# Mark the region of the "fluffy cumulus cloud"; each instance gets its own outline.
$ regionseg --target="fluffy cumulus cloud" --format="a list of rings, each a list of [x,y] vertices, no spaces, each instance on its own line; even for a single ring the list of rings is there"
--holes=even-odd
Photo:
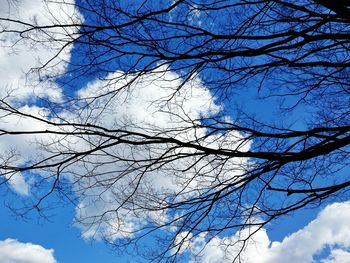
[[[132,236],[133,232],[138,230],[148,223],[164,223],[168,218],[167,212],[164,208],[166,197],[175,196],[179,201],[211,187],[223,187],[231,182],[235,177],[243,174],[247,163],[246,159],[240,158],[227,160],[224,167],[220,166],[221,161],[211,157],[196,155],[193,149],[175,149],[168,151],[172,144],[156,144],[134,145],[126,143],[118,143],[101,151],[97,151],[76,160],[65,167],[65,173],[73,184],[73,189],[80,200],[77,210],[77,224],[82,230],[85,238],[106,238],[113,239]],[[59,113],[60,118],[54,119],[46,109],[35,106],[22,106],[19,110],[24,113],[42,119],[43,121],[34,118],[3,113],[1,126],[8,131],[54,131],[58,129],[47,124],[45,120],[54,122],[63,119],[71,123],[89,123],[113,130],[121,130],[199,143],[204,146],[215,148],[238,148],[243,151],[249,149],[250,142],[242,143],[243,137],[237,132],[228,133],[224,136],[217,134],[206,136],[206,129],[195,126],[200,123],[200,119],[218,113],[221,109],[209,91],[198,78],[194,78],[177,90],[182,81],[179,75],[164,67],[136,79],[134,75],[126,75],[120,71],[109,75],[103,80],[94,81],[78,92],[76,107]],[[60,136],[52,134],[27,134],[17,135],[2,135],[0,145],[3,150],[2,163],[20,166],[57,154],[50,162],[58,161],[66,156],[62,152],[83,152],[105,143],[103,136],[92,136],[74,135]],[[30,191],[27,181],[21,173],[11,173],[5,176],[12,188],[19,194],[28,195]],[[123,139],[142,142],[142,136],[126,134]],[[163,163],[153,161],[162,158],[167,161]],[[76,130],[74,126],[70,131]]]
[[[38,149],[40,143],[48,142],[49,136],[43,134],[41,135],[28,134],[24,136],[22,135],[6,135],[2,134],[0,141],[0,148],[1,152],[0,157],[1,164],[4,166],[9,165],[13,165],[20,166],[26,164],[24,163],[33,162],[37,158],[36,154],[38,154],[37,147]],[[30,118],[26,118],[14,115],[9,115],[6,113],[0,111],[0,130],[4,129],[8,131],[16,131],[29,132],[35,130],[44,130],[48,128],[48,125],[41,121]],[[30,189],[29,180],[25,178],[21,172],[7,172],[0,167],[0,171],[8,181],[11,188],[17,193],[21,195],[26,196],[30,194]],[[17,109],[26,114],[30,114],[37,117],[47,119],[47,110],[35,106],[27,107],[29,106],[24,106]]]
[[[280,243],[278,242],[272,243],[271,254],[270,259],[276,261],[286,260],[289,262],[312,262],[313,256],[315,253],[319,252],[326,246],[333,246],[337,245],[339,246],[350,247],[350,227],[348,219],[350,216],[350,203],[334,203],[334,204],[327,206],[318,216],[315,220],[311,222],[303,229],[286,238]]]
[[[225,162],[225,167],[220,166],[221,161],[214,158],[196,155],[194,149],[179,149],[175,147],[169,152],[170,144],[155,144],[135,145],[119,143],[115,145],[76,160],[65,167],[65,173],[73,185],[73,189],[80,200],[77,210],[77,220],[86,238],[98,238],[107,237],[111,239],[130,236],[148,222],[157,223],[165,223],[168,216],[166,210],[162,209],[170,195],[182,200],[211,187],[222,187],[230,183],[233,179],[243,174],[247,163],[246,159],[230,159]],[[161,67],[136,79],[136,75],[126,75],[122,72],[116,72],[109,75],[103,80],[98,80],[91,83],[76,95],[81,100],[75,105],[79,109],[59,112],[60,118],[70,122],[83,123],[90,123],[114,130],[127,130],[135,133],[139,132],[154,136],[159,136],[197,143],[214,148],[239,148],[244,151],[249,149],[250,142],[242,143],[243,137],[237,132],[228,133],[224,136],[217,134],[206,137],[207,131],[203,128],[196,128],[201,118],[210,116],[219,112],[222,108],[215,103],[215,99],[197,77],[182,85],[180,76],[165,67]],[[51,28],[44,31],[30,30],[21,35],[13,32],[27,29],[26,25],[10,22],[6,18],[17,19],[39,25],[68,23],[81,19],[74,7],[74,1],[47,1],[35,0],[13,1],[1,0],[0,21],[0,77],[7,80],[1,83],[0,98],[5,97],[11,103],[19,102],[23,105],[40,97],[59,102],[63,99],[60,87],[45,78],[64,73],[66,65],[64,61],[69,61],[70,49],[66,48],[53,60],[39,71],[33,70],[39,68],[53,57],[69,39],[69,34],[76,32],[77,28]],[[30,195],[29,180],[21,172],[6,173],[6,166],[20,166],[29,164],[57,153],[57,157],[48,160],[52,162],[65,158],[62,152],[82,152],[104,143],[105,138],[98,136],[64,136],[26,133],[19,136],[2,135],[0,139],[1,160],[5,171],[1,171],[14,191],[22,195]],[[21,106],[18,110],[29,115],[37,116],[44,121],[22,115],[2,113],[0,128],[9,131],[34,131],[57,130],[48,124],[44,120],[55,121],[46,109],[35,106]],[[133,141],[141,141],[145,139],[135,135],[128,135],[122,138]],[[164,157],[164,163],[154,161]]]
[[[47,249],[39,245],[30,243],[22,243],[14,239],[7,239],[0,242],[0,259],[1,263],[57,263],[53,255],[54,251],[53,249]]]
[[[77,193],[84,193],[81,197],[81,202],[77,210],[77,218],[86,238],[106,238],[113,239],[130,236],[149,222],[163,224],[168,218],[166,211],[161,209],[169,196],[175,196],[179,200],[211,187],[224,186],[226,181],[242,174],[248,160],[238,158],[227,161],[224,168],[212,157],[196,156],[193,150],[187,148],[170,150],[173,145],[169,144],[155,144],[137,145],[119,144],[106,150],[101,155],[89,157],[84,163],[85,170],[74,168],[74,174],[81,178],[74,188]],[[207,88],[202,85],[200,79],[194,78],[177,90],[181,83],[181,77],[162,66],[157,70],[141,77],[135,81],[133,75],[126,76],[121,72],[111,74],[104,80],[95,81],[79,92],[79,98],[91,98],[91,102],[78,117],[107,128],[117,130],[127,127],[128,131],[136,132],[193,142],[198,141],[203,145],[214,148],[236,147],[248,151],[250,143],[241,143],[242,136],[235,131],[224,136],[214,135],[206,137],[207,131],[203,128],[194,128],[193,124],[199,124],[202,117],[208,117],[219,112],[221,109]],[[144,139],[125,135],[125,139],[139,141]],[[176,158],[182,155],[187,158]]]
[[[0,0],[0,77],[1,81],[0,88],[0,99],[5,99],[9,103],[15,103],[19,102],[23,105],[28,101],[32,102],[39,98],[48,98],[57,102],[62,100],[61,89],[53,82],[46,80],[51,75],[63,73],[70,56],[70,46],[61,51],[64,44],[71,40],[68,35],[76,32],[78,28],[73,28],[64,29],[59,27],[44,31],[30,30],[30,26],[8,20],[18,20],[40,26],[54,23],[56,25],[79,21],[81,17],[75,8],[73,0],[64,1],[25,0],[21,1]],[[35,143],[46,141],[43,136],[30,136],[2,136],[0,142],[1,160],[3,165],[21,165],[35,160]],[[0,129],[26,131],[44,129],[45,124],[30,118],[25,118],[7,114],[8,112],[0,111]],[[10,173],[2,172],[12,189],[20,195],[29,195],[30,188],[26,178],[20,173]],[[19,110],[27,114],[46,117],[47,110],[36,106],[22,106]],[[35,70],[48,62],[45,69]],[[15,33],[25,30],[26,33],[21,34]],[[58,56],[51,60],[58,52]]]
[[[220,160],[195,155],[193,149],[175,149],[168,151],[170,144],[154,144],[136,145],[119,143],[115,145],[80,158],[65,167],[65,172],[73,184],[73,189],[80,199],[80,203],[77,208],[77,220],[86,238],[107,238],[114,239],[131,235],[147,223],[164,223],[167,219],[164,200],[171,195],[183,200],[193,193],[216,185],[226,186],[233,177],[242,175],[247,159],[233,159],[226,161],[224,170],[220,165]],[[209,91],[198,78],[191,79],[180,90],[176,90],[181,84],[181,77],[164,66],[137,79],[135,75],[126,75],[120,71],[109,75],[103,80],[94,81],[78,92],[77,110],[71,109],[59,113],[60,118],[54,119],[46,109],[35,106],[22,106],[19,111],[43,120],[13,114],[8,116],[6,111],[1,117],[1,128],[10,131],[33,131],[58,130],[44,122],[64,120],[77,123],[89,123],[113,130],[125,130],[193,142],[199,141],[202,145],[214,148],[236,147],[248,151],[250,143],[241,143],[242,137],[237,131],[223,135],[206,136],[207,131],[203,128],[195,128],[196,124],[200,124],[200,119],[218,113],[221,109]],[[2,135],[0,142],[2,163],[20,166],[57,154],[50,162],[58,161],[66,156],[62,152],[83,152],[105,143],[103,136],[91,136],[75,135],[61,136],[50,134],[28,134],[17,135]],[[11,187],[19,194],[28,195],[30,191],[27,181],[19,172],[4,174]],[[145,139],[135,135],[126,135],[124,139],[132,141],[139,141]],[[159,164],[153,161],[165,156],[166,162]],[[193,156],[188,158],[177,158],[186,155]]]
[[[271,242],[267,234],[266,230],[253,228],[244,230],[231,237],[220,238],[215,236],[207,243],[204,235],[195,238],[186,244],[187,249],[180,252],[188,251],[193,255],[192,262],[210,263],[229,262],[238,261],[237,254],[243,248],[240,257],[241,262],[246,263],[292,263],[296,262],[305,263],[313,263],[326,248],[330,248],[330,254],[319,261],[323,263],[341,263],[349,262],[350,254],[348,251],[350,248],[350,227],[348,219],[350,216],[350,202],[336,203],[329,205],[320,212],[316,219],[312,221],[302,229],[286,237],[280,242]],[[252,232],[255,235],[244,245],[240,240],[245,240]]]
[[[74,0],[64,1],[24,0],[22,1],[0,0],[0,76],[1,80],[0,89],[0,94],[1,98],[6,96],[13,100],[35,99],[37,97],[47,98],[58,101],[62,99],[61,90],[55,84],[45,81],[48,76],[63,73],[67,64],[63,61],[68,61],[70,56],[70,46],[62,50],[62,48],[70,39],[69,34],[76,32],[79,28],[53,28],[49,30],[41,31],[33,29],[29,26],[20,23],[10,22],[6,19],[18,20],[39,26],[44,26],[50,24],[60,25],[60,24],[76,22],[82,18],[74,7]],[[38,70],[43,64],[47,64],[45,69]],[[26,31],[22,35],[14,32]],[[51,60],[57,53],[57,57]]]

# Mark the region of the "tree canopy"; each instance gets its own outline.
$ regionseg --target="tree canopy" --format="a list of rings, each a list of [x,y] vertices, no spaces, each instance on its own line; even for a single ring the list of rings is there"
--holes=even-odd
[[[348,169],[350,134],[349,106],[350,60],[350,5],[348,1],[304,0],[256,0],[251,1],[173,0],[163,1],[57,0],[40,2],[39,16],[26,7],[27,1],[0,1],[5,8],[0,13],[0,44],[4,52],[1,68],[0,134],[1,152],[0,158],[1,184],[24,196],[22,207],[14,209],[18,214],[41,213],[53,206],[52,195],[75,206],[77,224],[86,238],[103,239],[119,248],[126,246],[155,261],[175,261],[185,256],[191,242],[207,243],[219,235],[240,233],[235,240],[223,245],[236,247],[231,260],[239,262],[241,253],[257,232],[276,219],[304,207],[314,207],[330,200],[348,200]],[[137,245],[143,237],[158,241],[157,250]],[[189,251],[200,258],[201,250]]]

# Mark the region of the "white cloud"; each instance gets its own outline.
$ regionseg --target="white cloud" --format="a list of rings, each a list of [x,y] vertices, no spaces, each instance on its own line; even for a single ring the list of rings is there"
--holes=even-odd
[[[286,237],[280,242],[271,242],[268,237],[266,230],[253,228],[249,230],[251,232],[257,231],[251,240],[249,240],[241,254],[241,262],[246,263],[292,263],[296,262],[303,263],[313,263],[315,256],[322,252],[325,247],[331,247],[331,254],[320,262],[325,263],[342,263],[349,262],[350,254],[347,250],[336,248],[338,247],[350,249],[350,227],[349,223],[350,213],[350,202],[336,203],[327,206],[320,212],[316,219],[312,221],[302,229]],[[188,246],[193,255],[199,254],[201,260],[197,261],[193,257],[193,262],[209,263],[223,262],[232,262],[237,255],[237,253],[242,247],[242,242],[236,242],[247,237],[249,232],[247,229],[237,233],[231,237],[221,238],[215,237],[206,244],[203,236],[193,240]]]
[[[147,163],[140,160],[157,159],[168,149],[169,145],[134,146],[121,144],[72,163],[66,170],[74,184],[74,188],[81,201],[77,210],[77,217],[85,237],[101,238],[107,236],[112,239],[131,235],[148,221],[155,223],[161,223],[168,219],[165,211],[148,212],[142,208],[147,203],[147,207],[162,208],[166,196],[177,194],[177,199],[184,199],[195,190],[199,192],[209,187],[228,184],[226,181],[242,174],[247,163],[247,159],[232,159],[227,161],[223,170],[219,161],[209,157],[196,156],[182,159],[175,158],[158,169],[155,163],[143,176],[140,168],[132,170],[139,165],[146,167]],[[107,92],[109,94],[90,101],[90,105],[81,111],[60,113],[62,118],[83,123],[88,122],[95,123],[107,128],[120,129],[126,127],[131,131],[139,131],[187,141],[201,141],[202,145],[217,148],[226,148],[239,147],[243,150],[249,149],[250,143],[239,145],[242,136],[235,131],[222,136],[216,134],[202,140],[207,131],[202,128],[193,128],[193,124],[199,124],[199,119],[216,113],[222,109],[198,78],[194,78],[177,91],[181,83],[180,76],[171,72],[165,67],[160,67],[157,72],[152,72],[141,77],[130,86],[123,88],[134,76],[118,72],[108,75],[104,81],[98,80],[91,83],[77,94],[79,99]],[[76,32],[76,28],[67,32],[61,29],[53,29],[44,33],[30,31],[21,38],[17,34],[1,32],[0,37],[0,78],[8,80],[2,83],[0,97],[6,96],[7,89],[10,93],[9,101],[18,101],[22,103],[37,97],[46,97],[59,102],[62,98],[61,89],[54,84],[40,79],[36,74],[25,75],[31,68],[39,66],[50,58],[69,38],[68,34]],[[34,162],[39,158],[45,158],[47,154],[41,145],[49,145],[51,153],[63,151],[82,151],[98,145],[103,139],[99,137],[69,136],[64,137],[47,135],[2,136],[0,142],[1,157],[3,162],[18,166]],[[74,1],[52,1],[30,0],[19,1],[16,9],[12,8],[6,0],[0,0],[0,6],[8,7],[0,10],[0,17],[9,17],[31,22],[35,21],[40,25],[51,23],[59,24],[71,19],[81,19],[73,5]],[[37,130],[56,129],[34,119],[11,115],[2,115],[0,127],[9,130]],[[20,173],[5,175],[14,191],[22,195],[28,195],[30,191],[28,180]],[[40,73],[43,77],[65,72],[65,63],[55,63],[70,60],[69,48]],[[45,109],[34,106],[24,106],[18,110],[35,115],[41,113],[42,118],[50,119]],[[9,30],[21,30],[26,26],[10,23],[2,20],[0,27]],[[175,149],[167,155],[179,156],[187,154],[194,149]],[[134,197],[131,202],[124,202],[132,193]],[[129,165],[132,159],[140,162]],[[140,206],[137,212],[133,211],[135,206]],[[131,140],[141,140],[134,136]],[[62,154],[54,160],[63,158]],[[119,205],[118,213],[114,212]],[[187,167],[186,173],[181,171]],[[137,186],[137,191],[132,192]]]
[[[77,220],[85,238],[114,238],[129,237],[147,223],[160,224],[168,220],[167,211],[162,209],[166,203],[166,198],[176,194],[178,200],[183,200],[210,187],[223,187],[242,174],[247,163],[247,159],[239,158],[226,160],[225,167],[220,166],[221,161],[210,157],[196,156],[178,159],[178,155],[192,153],[194,149],[175,149],[166,154],[171,162],[161,164],[155,163],[151,165],[152,169],[145,169],[152,161],[158,158],[170,148],[171,144],[137,145],[119,144],[77,160],[64,170],[74,185],[73,189],[81,201],[77,209]],[[107,76],[112,81],[95,81],[79,92],[79,98],[108,94],[97,99],[88,100],[90,104],[82,110],[61,112],[60,117],[69,121],[97,124],[107,128],[127,130],[189,141],[200,141],[200,144],[214,148],[226,148],[239,147],[243,151],[249,149],[251,143],[239,144],[243,137],[237,132],[227,133],[224,137],[217,134],[201,139],[208,132],[203,128],[193,128],[193,122],[199,124],[200,117],[207,117],[220,111],[221,107],[216,104],[213,97],[197,78],[190,81],[179,91],[175,91],[180,83],[180,76],[162,67],[158,72],[148,73],[126,89],[122,88],[134,75],[125,76],[121,71]],[[25,135],[4,135],[0,137],[0,144],[2,163],[10,163],[18,166],[31,163],[50,154],[88,150],[100,144],[104,138],[99,136],[63,136],[44,134],[27,134]],[[34,131],[57,130],[43,122],[28,117],[2,114],[0,127],[10,131]],[[7,176],[11,187],[19,194],[26,195],[30,192],[28,180],[18,173],[11,177]],[[51,118],[47,110],[34,106],[23,106],[19,110],[27,114],[38,116],[44,120],[59,121]],[[142,140],[141,136],[127,136],[123,139]],[[60,154],[50,162],[61,160],[65,155]],[[147,208],[155,208],[159,211],[149,212]],[[50,171],[46,170],[43,175],[48,176]],[[132,193],[133,199],[127,199]],[[12,160],[7,160],[14,153]],[[52,171],[53,177],[56,171]]]
[[[29,194],[29,189],[30,187],[28,183],[25,179],[22,174],[18,173],[16,173],[9,176],[6,176],[10,185],[15,192],[23,196],[28,196]]]
[[[30,134],[25,135],[1,135],[0,140],[0,159],[1,165],[13,165],[20,166],[33,161],[37,158],[38,150],[40,146],[39,143],[48,142],[50,137],[45,134],[38,135]],[[22,132],[37,130],[44,130],[48,128],[48,125],[40,121],[31,118],[27,118],[14,115],[8,115],[4,112],[0,112],[0,128],[9,131],[24,131]],[[8,173],[0,168],[0,172],[4,175],[12,189],[17,193],[24,196],[29,195],[30,191],[30,187],[28,181],[20,172],[12,172]],[[18,109],[21,112],[46,119],[48,113],[45,109],[33,106],[32,107],[24,106]]]
[[[148,209],[139,209],[137,213],[131,212],[134,206],[153,206],[162,209],[164,197],[170,194],[180,193],[177,198],[186,198],[193,189],[199,191],[211,186],[222,185],[234,175],[242,175],[245,159],[228,160],[223,171],[216,159],[195,157],[183,159],[176,158],[159,169],[146,171],[144,176],[139,168],[132,171],[131,160],[156,159],[164,153],[169,145],[133,146],[122,144],[86,157],[67,168],[65,173],[70,173],[72,182],[76,182],[74,188],[81,201],[77,211],[77,216],[85,237],[108,237],[112,239],[127,236],[144,225],[147,220],[160,223],[167,219],[166,211],[145,212]],[[81,98],[107,93],[107,95],[91,101],[90,105],[82,111],[60,113],[62,118],[83,123],[88,122],[115,129],[127,127],[130,131],[139,131],[187,141],[201,140],[207,131],[202,128],[193,128],[193,123],[199,124],[199,119],[221,111],[208,89],[203,86],[199,79],[194,78],[177,91],[181,83],[180,76],[163,67],[156,72],[152,72],[141,77],[130,86],[123,88],[134,76],[118,72],[108,75],[105,81],[98,80],[91,83],[76,95]],[[67,31],[60,29],[53,29],[46,34],[40,32],[30,31],[21,38],[16,33],[0,33],[0,78],[8,80],[2,83],[0,97],[6,96],[7,89],[10,93],[8,100],[24,102],[38,97],[46,97],[59,102],[62,98],[61,90],[55,84],[40,80],[37,74],[25,75],[31,68],[39,66],[50,58],[70,38],[66,35],[75,31]],[[89,149],[102,140],[98,136],[89,138],[74,136],[61,137],[50,135],[23,135],[19,136],[2,136],[0,142],[1,157],[3,162],[18,166],[34,162],[38,158],[48,155],[40,146],[47,144],[52,152],[83,150]],[[0,0],[0,5],[5,7],[0,12],[0,17],[9,17],[43,25],[53,22],[59,24],[71,19],[81,19],[72,5],[73,1],[55,1],[27,0],[18,2],[17,8],[12,8],[6,0]],[[55,129],[33,119],[11,115],[2,115],[0,127],[9,130],[38,130]],[[242,139],[240,134],[233,132],[224,136],[214,135],[202,141],[203,145],[218,148],[238,146],[236,140]],[[31,192],[28,180],[20,173],[5,175],[13,190],[22,195],[27,195]],[[62,63],[55,65],[59,61],[69,61],[71,49],[67,49],[40,74],[44,77],[64,72],[66,64]],[[41,118],[50,118],[45,109],[33,106],[24,106],[18,110],[35,115],[41,113]],[[7,30],[23,30],[26,26],[1,21],[0,26]],[[172,150],[169,155],[187,154],[193,149]],[[140,183],[132,201],[123,203],[137,186],[141,178]],[[117,213],[103,213],[107,211],[113,211],[120,205]],[[240,149],[249,149],[250,145],[246,143]],[[141,161],[133,166],[148,164]],[[185,168],[189,168],[185,173],[181,172]],[[106,188],[107,183],[112,187]]]
[[[71,47],[67,48],[48,64],[46,68],[41,70],[40,75],[36,72],[31,72],[31,69],[38,67],[50,60],[67,41],[71,40],[69,35],[77,32],[78,28],[55,28],[43,31],[33,30],[20,35],[13,32],[28,29],[25,25],[13,22],[6,21],[7,18],[40,25],[54,24],[58,25],[66,22],[82,20],[82,18],[75,8],[73,0],[57,1],[29,0],[17,1],[0,0],[0,77],[1,81],[0,88],[0,99],[6,98],[6,101],[11,103],[18,102],[24,103],[39,98],[48,98],[52,101],[62,101],[61,89],[54,83],[44,79],[51,75],[63,73],[70,56]],[[1,160],[3,164],[22,165],[26,162],[33,162],[37,153],[37,142],[44,141],[48,136],[36,136],[32,135],[24,136],[2,136],[0,142]],[[19,117],[14,115],[9,115],[5,112],[0,112],[0,129],[29,131],[30,130],[45,130],[45,124],[30,118]],[[20,195],[29,195],[30,189],[28,182],[20,172],[7,174],[2,172],[12,189]],[[46,118],[47,110],[34,106],[24,106],[18,109],[27,114],[38,116],[41,111]]]
[[[7,239],[0,242],[0,262],[3,263],[57,263],[53,255],[54,251],[53,249],[47,249],[39,245],[30,243],[22,243],[14,239]]]
[[[175,195],[178,200],[187,198],[195,192],[199,193],[209,187],[223,187],[226,181],[242,174],[247,163],[247,159],[239,158],[227,160],[224,168],[219,165],[220,161],[210,157],[194,156],[181,159],[170,157],[195,151],[191,149],[175,149],[166,154],[171,162],[152,164],[151,169],[147,170],[141,169],[162,156],[172,144],[136,145],[119,144],[106,150],[99,156],[91,156],[85,159],[85,163],[75,165],[86,169],[74,169],[74,173],[78,175],[75,180],[81,178],[74,188],[77,193],[82,193],[80,206],[77,210],[77,218],[86,238],[106,238],[113,239],[132,236],[134,231],[138,230],[148,222],[159,224],[165,223],[168,218],[166,210],[162,211],[166,198]],[[242,150],[249,150],[250,143],[239,145],[242,136],[236,132],[229,133],[224,136],[213,135],[203,139],[207,131],[203,128],[194,128],[193,123],[200,123],[200,118],[210,116],[221,110],[220,106],[216,104],[213,97],[197,78],[193,79],[184,85],[180,91],[176,91],[181,81],[180,76],[163,67],[140,78],[127,88],[123,88],[134,76],[126,76],[121,72],[111,74],[103,81],[95,81],[79,92],[79,98],[95,97],[101,94],[109,94],[96,99],[91,99],[91,105],[78,115],[87,122],[96,123],[111,129],[122,129],[126,126],[129,131],[139,132],[190,141],[200,140],[200,144],[214,148],[229,148],[238,147]],[[136,136],[125,137],[125,139],[142,140]],[[157,210],[153,212],[147,210],[152,207]],[[106,184],[111,185],[106,190]],[[132,194],[133,198],[127,199]],[[187,168],[186,172],[182,171]]]
[[[282,259],[286,262],[312,262],[313,255],[322,250],[326,245],[331,246],[338,245],[350,247],[350,226],[349,222],[350,214],[350,203],[335,203],[324,208],[316,219],[311,222],[303,229],[287,237],[281,242],[273,242],[269,259],[275,262],[281,261]]]
[[[220,238],[218,237],[212,237],[209,242],[204,233],[189,242],[188,249],[192,256],[190,263],[198,262],[205,263],[229,263],[233,262],[250,263],[265,263],[264,259],[269,251],[268,246],[270,242],[265,229],[260,229],[253,227],[253,228],[241,230],[231,237]],[[249,236],[254,233],[252,237]],[[272,261],[268,263],[274,262]]]
[[[327,258],[322,260],[321,263],[348,263],[350,258],[350,252],[340,249],[333,249],[330,254]]]
[[[59,74],[64,72],[66,65],[65,61],[69,60],[71,47],[66,48],[41,71],[39,76],[38,71],[31,71],[31,69],[39,67],[50,60],[62,47],[66,42],[71,40],[68,35],[77,32],[78,28],[57,28],[43,31],[35,30],[29,30],[21,35],[12,32],[30,29],[30,27],[18,23],[1,20],[7,18],[40,25],[55,24],[63,24],[68,21],[77,21],[82,18],[77,12],[74,6],[74,0],[56,1],[30,0],[16,1],[0,0],[0,79],[2,80],[0,86],[0,97],[2,98],[10,93],[10,99],[14,100],[35,99],[36,97],[49,98],[54,101],[58,101],[62,99],[61,89],[53,83],[46,81],[42,81],[49,75]]]

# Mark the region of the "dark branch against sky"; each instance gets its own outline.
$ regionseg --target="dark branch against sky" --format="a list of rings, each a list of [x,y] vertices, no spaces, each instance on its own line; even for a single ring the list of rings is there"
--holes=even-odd
[[[271,222],[300,209],[327,204],[333,200],[347,201],[349,197],[347,192],[350,182],[347,176],[350,135],[349,112],[349,40],[350,7],[347,1],[302,0],[298,1],[275,0],[269,1],[135,1],[130,2],[112,1],[43,2],[41,12],[47,15],[23,15],[26,3],[7,2],[8,10],[0,13],[0,38],[4,56],[1,76],[8,79],[1,92],[0,113],[0,138],[3,143],[0,167],[3,187],[8,187],[23,196],[23,204],[15,213],[22,215],[35,212],[44,213],[52,196],[76,207],[75,219],[85,238],[102,239],[118,248],[125,247],[149,260],[171,262],[204,257],[205,246],[222,237],[236,235],[226,246],[228,260],[239,262],[241,256],[244,263],[253,237],[262,233]],[[145,236],[152,241],[150,247],[138,245]],[[194,249],[196,243],[203,243],[202,249]]]

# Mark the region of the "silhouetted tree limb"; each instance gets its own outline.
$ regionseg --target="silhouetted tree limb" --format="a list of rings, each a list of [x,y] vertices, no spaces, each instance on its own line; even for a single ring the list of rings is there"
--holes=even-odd
[[[145,0],[127,3],[99,0],[74,3],[86,20],[74,18],[62,22],[54,18],[44,23],[22,20],[15,17],[0,17],[0,36],[11,36],[13,48],[26,41],[48,47],[55,44],[53,55],[28,73],[40,75],[40,82],[58,83],[63,89],[64,97],[62,101],[41,100],[42,106],[47,112],[40,114],[27,113],[22,106],[27,103],[4,98],[0,102],[1,121],[0,138],[35,136],[36,155],[24,162],[15,150],[4,152],[1,157],[0,170],[5,184],[19,173],[31,172],[42,176],[37,189],[41,189],[26,208],[39,210],[51,194],[60,193],[70,200],[87,200],[103,208],[95,214],[77,216],[77,221],[97,233],[111,221],[117,222],[107,241],[114,244],[136,245],[141,237],[161,233],[160,252],[150,256],[155,260],[173,261],[180,256],[188,240],[204,233],[210,238],[251,227],[260,229],[278,217],[337,196],[346,200],[350,182],[346,175],[348,167],[350,135],[349,113],[350,51],[349,25],[350,9],[348,1],[303,0],[299,1],[274,0],[246,1],[166,1],[159,3]],[[177,98],[187,89],[194,91],[199,84],[193,84],[195,78],[222,102],[229,106],[232,92],[240,93],[248,90],[262,96],[268,105],[270,99],[279,98],[284,112],[273,123],[263,118],[253,117],[247,112],[234,108],[227,113],[217,112],[205,115],[192,116],[183,105],[192,97]],[[119,96],[124,98],[122,102],[132,101],[135,91],[143,82],[150,86],[165,78],[160,87],[172,91],[149,105],[159,105],[156,112],[168,117],[168,127],[146,122],[138,123],[131,118],[102,121],[104,114],[119,116]],[[37,127],[28,129],[5,127],[9,118],[37,123]],[[88,82],[100,78],[98,90],[82,97],[76,92]],[[174,189],[154,188],[153,174],[174,181]],[[122,221],[130,215],[143,220],[139,229],[129,229]],[[305,122],[300,126],[289,123],[288,114],[296,111]],[[65,73],[46,71],[55,68],[57,61],[65,61]],[[71,51],[71,60],[60,59],[65,51]],[[74,189],[72,194],[65,184],[66,179]],[[168,73],[177,74],[166,80]]]

